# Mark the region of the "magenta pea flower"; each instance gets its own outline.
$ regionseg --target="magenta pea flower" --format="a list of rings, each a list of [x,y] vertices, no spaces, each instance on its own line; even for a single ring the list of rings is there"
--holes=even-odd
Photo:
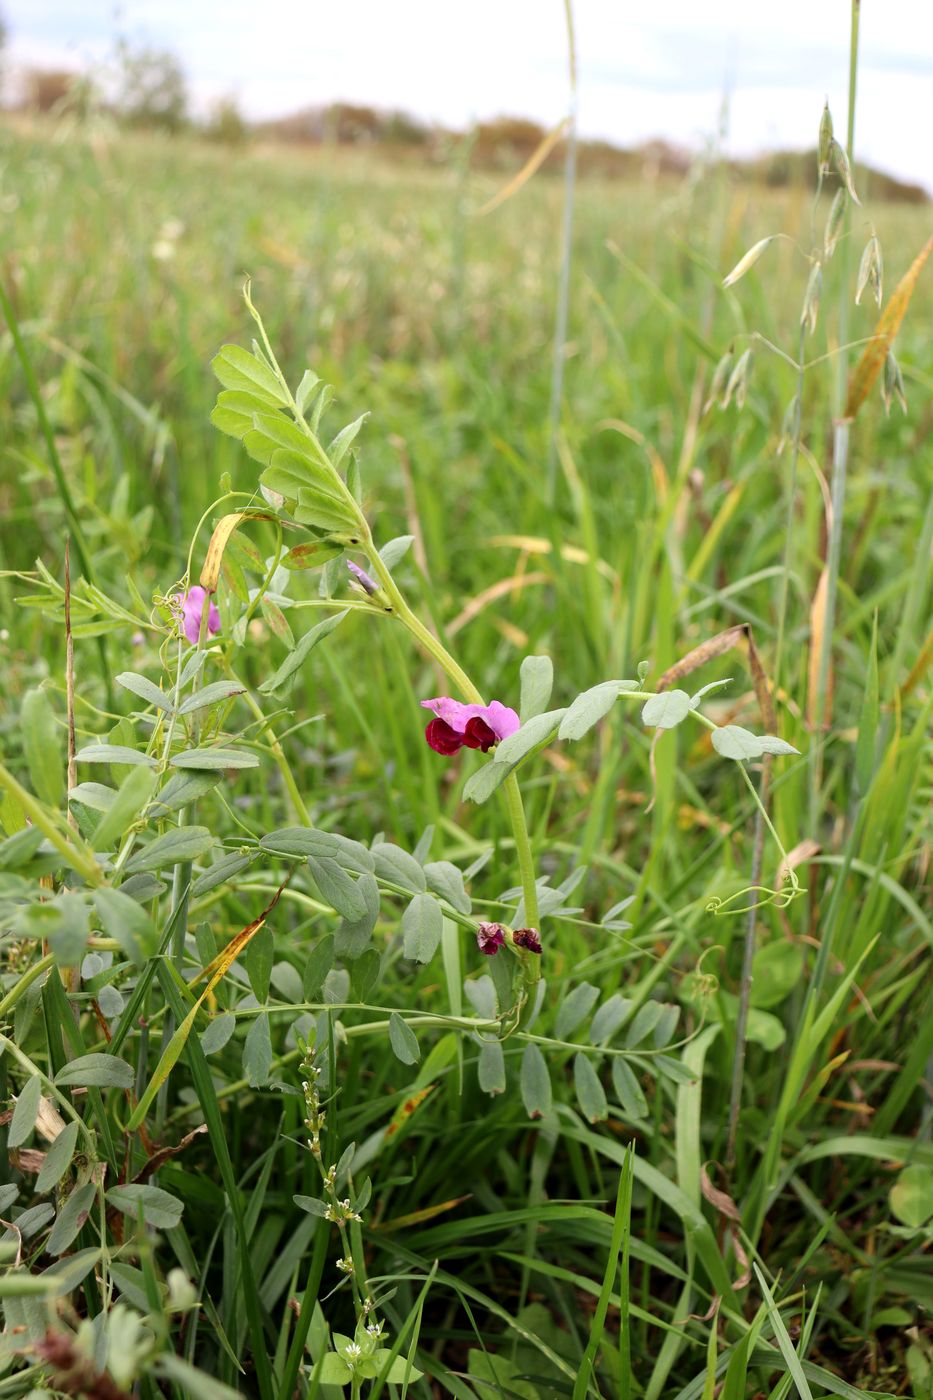
[[[488,956],[494,956],[504,944],[505,940],[504,930],[500,924],[492,922],[480,922],[476,932],[477,946],[482,953]]]
[[[496,700],[487,705],[461,703],[447,696],[421,701],[422,707],[432,710],[436,717],[426,727],[425,736],[430,747],[438,753],[449,756],[455,754],[464,746],[486,752],[501,740],[514,733],[521,726],[517,712]]]
[[[191,645],[197,645],[200,635],[203,611],[205,600],[208,596],[204,588],[199,585],[194,585],[183,595],[178,595],[177,601],[181,607],[184,634]],[[218,634],[221,626],[220,614],[215,604],[211,598],[209,605],[207,630],[210,635]]]

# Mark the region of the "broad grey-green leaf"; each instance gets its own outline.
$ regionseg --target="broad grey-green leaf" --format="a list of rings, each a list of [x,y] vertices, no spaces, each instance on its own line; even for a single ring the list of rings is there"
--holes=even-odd
[[[231,1013],[224,1013],[213,1018],[200,1036],[200,1043],[205,1055],[216,1053],[228,1043],[236,1028],[236,1017]]]
[[[653,1032],[665,1010],[661,1003],[649,1000],[637,1012],[628,1030],[626,1037],[626,1047],[631,1049],[639,1045]]]
[[[44,838],[42,830],[37,827],[27,827],[15,832],[0,843],[0,871],[13,871],[28,865],[36,854]]]
[[[648,1109],[647,1102],[639,1081],[628,1063],[622,1056],[614,1056],[612,1062],[612,1078],[615,1095],[624,1113],[628,1118],[641,1119],[647,1117]]]
[[[305,998],[310,1001],[317,999],[326,978],[333,968],[336,954],[335,939],[333,935],[328,934],[321,938],[308,955],[303,974],[302,981]]]
[[[274,954],[274,938],[271,930],[266,926],[257,931],[251,940],[244,959],[251,988],[257,1001],[262,1004],[268,1000]]]
[[[486,763],[470,776],[464,785],[463,792],[464,799],[480,804],[486,801],[508,777],[512,770],[511,764],[497,762],[493,760]]]
[[[48,695],[44,690],[36,688],[26,692],[20,708],[20,728],[23,748],[33,789],[42,801],[56,808],[62,805],[65,795],[65,775],[63,759],[63,731],[57,723]]]
[[[161,818],[194,802],[218,785],[222,778],[222,772],[202,770],[180,770],[173,773],[152,801],[150,813],[154,818]]]
[[[298,494],[298,503],[293,512],[296,522],[330,533],[351,536],[356,539],[359,526],[354,509],[347,503],[336,499],[316,486],[312,488],[302,488]]]
[[[549,702],[553,685],[553,663],[549,655],[527,656],[521,664],[520,714],[522,725],[544,712]]]
[[[574,1083],[578,1101],[585,1116],[591,1123],[602,1121],[608,1116],[608,1105],[604,1089],[589,1056],[580,1051],[574,1058]]]
[[[344,609],[314,626],[298,641],[297,645],[274,674],[263,682],[258,689],[264,694],[273,694],[288,685],[299,670],[312,650],[334,630],[348,615],[348,609]]]
[[[292,571],[301,571],[319,568],[339,557],[344,552],[341,544],[323,540],[304,542],[291,548],[281,559],[282,568]]]
[[[595,1011],[590,1029],[590,1039],[593,1044],[600,1044],[609,1041],[625,1020],[632,1005],[631,1001],[618,993],[614,993]]]
[[[651,1069],[676,1084],[688,1084],[696,1082],[697,1074],[686,1067],[680,1059],[667,1055],[654,1055],[650,1062]],[[764,1015],[769,1013],[760,1013]]]
[[[355,920],[363,918],[367,911],[366,899],[357,887],[357,881],[334,860],[328,857],[320,859],[309,857],[308,864],[312,875],[324,902],[329,904],[346,919]]]
[[[441,939],[443,927],[443,916],[440,907],[432,896],[425,893],[415,894],[402,916],[401,929],[403,936],[405,957],[423,963],[429,962],[436,951]]]
[[[120,888],[121,892],[141,904],[145,904],[163,894],[168,886],[149,871],[131,876],[123,881]]]
[[[295,394],[296,404],[303,415],[314,398],[322,380],[308,368],[303,374]]]
[[[67,1123],[48,1148],[36,1181],[36,1193],[41,1194],[52,1189],[60,1180],[70,1165],[74,1155],[79,1129],[78,1123],[73,1120]]]
[[[653,1045],[659,1049],[670,1043],[674,1036],[680,1015],[680,1008],[674,1004],[662,1004],[662,1013],[653,1031]]]
[[[411,854],[393,843],[379,842],[372,846],[371,851],[375,864],[375,873],[382,879],[416,893],[426,891],[426,878],[424,870]]]
[[[522,725],[519,729],[500,742],[495,753],[495,762],[513,767],[541,744],[550,739],[556,731],[566,710],[562,708],[541,713]]]
[[[534,1042],[528,1042],[523,1052],[521,1070],[521,1091],[523,1103],[529,1117],[536,1119],[544,1116],[550,1112],[552,1105],[552,1088],[550,1076],[545,1058],[540,1049]]]
[[[311,828],[291,827],[276,830],[267,834],[260,839],[260,846],[270,852],[299,857],[331,858],[347,870],[361,872],[375,870],[375,859],[368,849],[360,843],[339,834]]]
[[[576,986],[564,999],[559,1008],[555,1028],[555,1034],[558,1039],[566,1039],[589,1014],[599,996],[599,988],[584,981]]]
[[[558,737],[563,740],[578,740],[599,722],[613,707],[624,688],[636,689],[636,682],[610,680],[599,684],[579,694],[570,705],[559,727]]]
[[[239,851],[232,851],[223,856],[206,870],[192,885],[191,894],[196,897],[203,895],[238,874],[251,863],[252,854]]]
[[[219,681],[210,684],[190,695],[179,705],[178,710],[179,715],[186,715],[228,699],[245,692],[245,686],[239,682],[231,681]]]
[[[477,1016],[484,1020],[494,1020],[497,1010],[497,998],[495,984],[487,973],[476,979],[465,979],[463,989]]]
[[[369,415],[365,413],[340,431],[333,440],[327,450],[327,454],[335,468],[339,468],[350,449],[365,420]]]
[[[212,833],[205,827],[192,825],[172,828],[137,852],[125,865],[126,872],[154,870],[167,865],[174,865],[184,861],[192,861],[206,854],[213,844]]]
[[[99,1053],[90,1053],[70,1061],[56,1074],[54,1082],[59,1086],[106,1087],[130,1089],[136,1081],[132,1065],[114,1055]]]
[[[136,1220],[141,1208],[144,1224],[163,1229],[173,1228],[180,1222],[183,1211],[183,1203],[165,1190],[149,1184],[126,1184],[112,1187],[105,1193],[108,1203],[124,1214]]]
[[[64,966],[77,966],[83,957],[89,933],[89,909],[83,896],[67,890],[49,901],[23,906],[14,922],[14,929],[24,937],[47,940],[57,962]]]
[[[727,725],[716,729],[712,733],[712,745],[721,756],[738,761],[753,759],[767,754],[782,755],[792,755],[800,752],[783,740],[773,736],[758,736],[739,726]]]
[[[724,688],[732,683],[732,677],[727,677],[706,684],[691,695],[690,702],[691,710],[696,709],[702,699],[708,694],[717,690]]]
[[[292,1197],[294,1203],[302,1210],[318,1218],[325,1218],[327,1210],[327,1203],[319,1198],[310,1197],[299,1194]]]
[[[33,1131],[41,1097],[42,1082],[39,1074],[33,1074],[24,1084],[16,1100],[8,1130],[8,1147],[17,1149],[28,1140]]]
[[[243,1064],[245,1075],[250,1086],[255,1088],[265,1084],[268,1080],[272,1063],[272,1053],[270,1027],[268,1014],[264,1012],[254,1019],[244,1043]]]
[[[250,769],[260,766],[258,755],[244,750],[213,747],[201,747],[175,754],[170,760],[173,767],[180,769],[189,769],[215,771]]]
[[[96,1188],[93,1182],[88,1182],[72,1192],[57,1218],[45,1246],[48,1253],[57,1256],[62,1254],[69,1247],[80,1231],[88,1217],[96,1195]]]
[[[211,367],[216,377],[227,389],[245,393],[270,406],[287,406],[288,399],[274,372],[262,361],[239,345],[225,344],[211,362]]]
[[[337,955],[346,960],[354,960],[360,957],[368,948],[379,913],[380,903],[379,887],[375,877],[371,872],[363,872],[356,881],[356,887],[365,907],[364,913],[357,919],[344,919],[334,936],[334,948]]]
[[[683,690],[675,689],[652,696],[645,704],[642,710],[641,719],[646,726],[664,730],[675,728],[691,711],[691,697]]]
[[[323,1385],[345,1387],[352,1378],[352,1372],[347,1362],[335,1352],[328,1352],[324,1356],[319,1368],[315,1368],[319,1383]]]
[[[249,393],[232,390],[223,390],[218,395],[216,404],[210,415],[210,421],[221,431],[240,440],[252,429],[255,415],[269,407],[267,401]]]
[[[137,673],[129,672],[122,672],[115,675],[115,680],[120,686],[141,699],[147,704],[170,713],[174,708],[173,697],[165,692],[151,680]]]
[[[889,1199],[892,1212],[904,1225],[914,1229],[921,1229],[933,1215],[933,1168],[922,1164],[911,1164],[902,1170],[889,1192]]]
[[[435,893],[445,899],[448,904],[459,913],[467,915],[471,912],[471,900],[465,889],[463,875],[459,868],[446,860],[430,862],[424,866],[424,872],[429,888]]]
[[[54,1207],[46,1201],[28,1208],[15,1218],[16,1233],[24,1240],[30,1239],[46,1226],[53,1219],[55,1214]],[[9,1236],[12,1232],[8,1226],[4,1242],[9,1244]],[[10,1276],[5,1275],[5,1285]]]
[[[108,887],[99,887],[93,891],[92,899],[104,933],[109,937],[116,939],[122,950],[133,963],[140,967],[157,949],[157,937],[149,914],[137,901],[120,890],[114,890]]]
[[[380,556],[383,562],[390,571],[398,564],[408,551],[414,540],[414,535],[407,534],[396,537],[388,541],[379,551]]]
[[[68,792],[68,800],[79,802],[94,811],[104,813],[108,811],[116,796],[117,790],[107,785],[89,781],[78,784]]]
[[[402,1063],[409,1065],[417,1063],[420,1059],[420,1049],[415,1034],[405,1020],[396,1012],[392,1012],[389,1019],[389,1040],[393,1052]]]
[[[77,752],[75,756],[78,762],[115,764],[122,765],[145,765],[153,768],[157,767],[157,761],[154,757],[124,745],[102,743],[98,742],[87,745]]]
[[[507,1082],[503,1047],[499,1040],[483,1040],[480,1048],[478,1060],[478,1078],[480,1090],[492,1096],[505,1092]]]

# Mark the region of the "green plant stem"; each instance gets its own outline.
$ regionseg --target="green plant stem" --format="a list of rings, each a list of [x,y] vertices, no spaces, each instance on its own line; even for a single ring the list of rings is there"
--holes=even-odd
[[[802,316],[799,329],[797,375],[790,469],[790,480],[788,484],[785,517],[785,541],[778,611],[777,634],[773,675],[775,693],[779,691],[785,641],[792,556],[794,513],[796,502],[801,433],[802,398],[804,383],[804,355],[806,326]]]
[[[483,704],[482,696],[468,676],[439,640],[429,630],[409,607],[377,551],[371,537],[367,535],[367,552],[372,568],[390,601],[396,616],[459,689],[469,703]],[[503,785],[517,856],[523,893],[526,919],[532,927],[539,928],[539,911],[534,870],[534,861],[521,794],[516,778],[512,773]],[[540,977],[540,960],[536,958],[523,959],[526,986],[530,988]]]
[[[552,376],[550,393],[547,474],[548,498],[553,508],[556,493],[558,440],[567,338],[576,174],[577,142],[577,65],[572,0],[564,0],[565,19],[567,34],[570,95],[564,178],[564,198],[560,266],[552,358]]]
[[[94,582],[94,572],[90,554],[85,541],[80,521],[60,459],[33,365],[20,331],[17,316],[2,281],[0,281],[0,303],[24,376],[29,394],[33,402],[41,431],[45,441],[49,462],[66,514],[85,577],[90,581]]]
[[[71,867],[82,876],[90,886],[97,887],[103,883],[104,875],[93,854],[80,837],[70,840],[63,835],[42,804],[20,784],[4,765],[0,764],[0,786],[6,789],[19,803],[33,824],[38,827]]]
[[[818,741],[830,722],[828,701],[843,523],[851,420],[841,419],[834,424],[830,533],[827,552],[827,585],[823,629],[820,646],[814,720]],[[817,742],[811,747],[810,764],[811,779],[810,792],[810,830],[815,831],[818,823],[823,764],[823,742]]]
[[[48,969],[54,965],[54,959],[51,954],[47,954],[31,966],[0,1002],[0,1016],[4,1015],[8,1010],[16,1004],[31,984],[44,974]]]
[[[736,1143],[741,1107],[742,1088],[747,1045],[747,1035],[758,912],[755,904],[748,909],[743,952],[743,959],[735,1036],[735,1048],[730,1096],[729,1124],[726,1157],[727,1172],[734,1164]],[[757,810],[754,830],[751,881],[753,888],[760,885],[762,876],[764,837],[763,807],[766,799],[770,765],[767,761],[762,771],[761,788],[762,808]]]
[[[87,1144],[91,1157],[96,1160],[97,1156],[97,1145],[94,1135],[68,1099],[60,1090],[49,1076],[39,1067],[10,1039],[0,1033],[0,1051],[6,1051],[31,1075],[37,1075],[45,1086],[49,1094],[54,1097],[69,1117],[79,1125],[79,1129]]]
[[[827,553],[827,591],[819,658],[814,720],[816,734],[820,739],[832,721],[828,704],[837,590],[845,504],[846,482],[851,423],[843,417],[848,373],[848,356],[845,349],[848,337],[851,260],[851,211],[847,206],[842,246],[842,260],[838,320],[839,354],[836,361],[835,409],[837,417],[834,425],[831,497],[832,506]],[[851,0],[847,134],[847,155],[853,178],[855,174],[854,143],[860,11],[860,0]],[[815,835],[819,814],[823,766],[823,743],[813,745],[810,768],[810,829]]]
[[[285,753],[268,720],[248,688],[243,694],[243,699],[261,726],[259,732],[266,735],[271,753],[301,824],[311,828],[314,824],[299,790]],[[228,666],[228,673],[232,676],[232,671]]]

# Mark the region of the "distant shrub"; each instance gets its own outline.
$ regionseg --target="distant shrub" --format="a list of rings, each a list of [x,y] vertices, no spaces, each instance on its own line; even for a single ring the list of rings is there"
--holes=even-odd
[[[249,128],[242,114],[235,98],[229,96],[219,99],[215,104],[204,133],[212,140],[224,145],[237,146],[245,144],[249,137]]]
[[[186,80],[179,59],[171,51],[147,46],[134,49],[124,40],[118,46],[117,115],[129,126],[156,127],[175,132],[186,126],[188,115],[188,96]]]
[[[28,110],[41,113],[49,113],[60,111],[67,103],[70,95],[77,82],[77,77],[74,72],[65,70],[50,70],[32,69],[25,74],[23,82],[23,104]]]

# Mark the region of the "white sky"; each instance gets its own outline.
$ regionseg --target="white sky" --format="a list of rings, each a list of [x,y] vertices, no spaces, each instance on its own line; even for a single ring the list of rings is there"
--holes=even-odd
[[[199,106],[222,94],[234,94],[249,116],[272,116],[338,99],[402,108],[452,126],[499,114],[529,116],[552,126],[568,108],[568,81],[563,0],[121,0],[0,0],[10,33],[10,56],[16,63],[66,67],[99,63],[111,52],[115,33],[169,47],[179,54]],[[824,97],[828,96],[838,132],[845,129],[850,0],[576,0],[580,130],[626,145],[658,135],[693,146],[715,131],[724,90],[731,92],[727,148],[736,155],[814,143]],[[862,0],[856,156],[933,189],[933,0]]]

